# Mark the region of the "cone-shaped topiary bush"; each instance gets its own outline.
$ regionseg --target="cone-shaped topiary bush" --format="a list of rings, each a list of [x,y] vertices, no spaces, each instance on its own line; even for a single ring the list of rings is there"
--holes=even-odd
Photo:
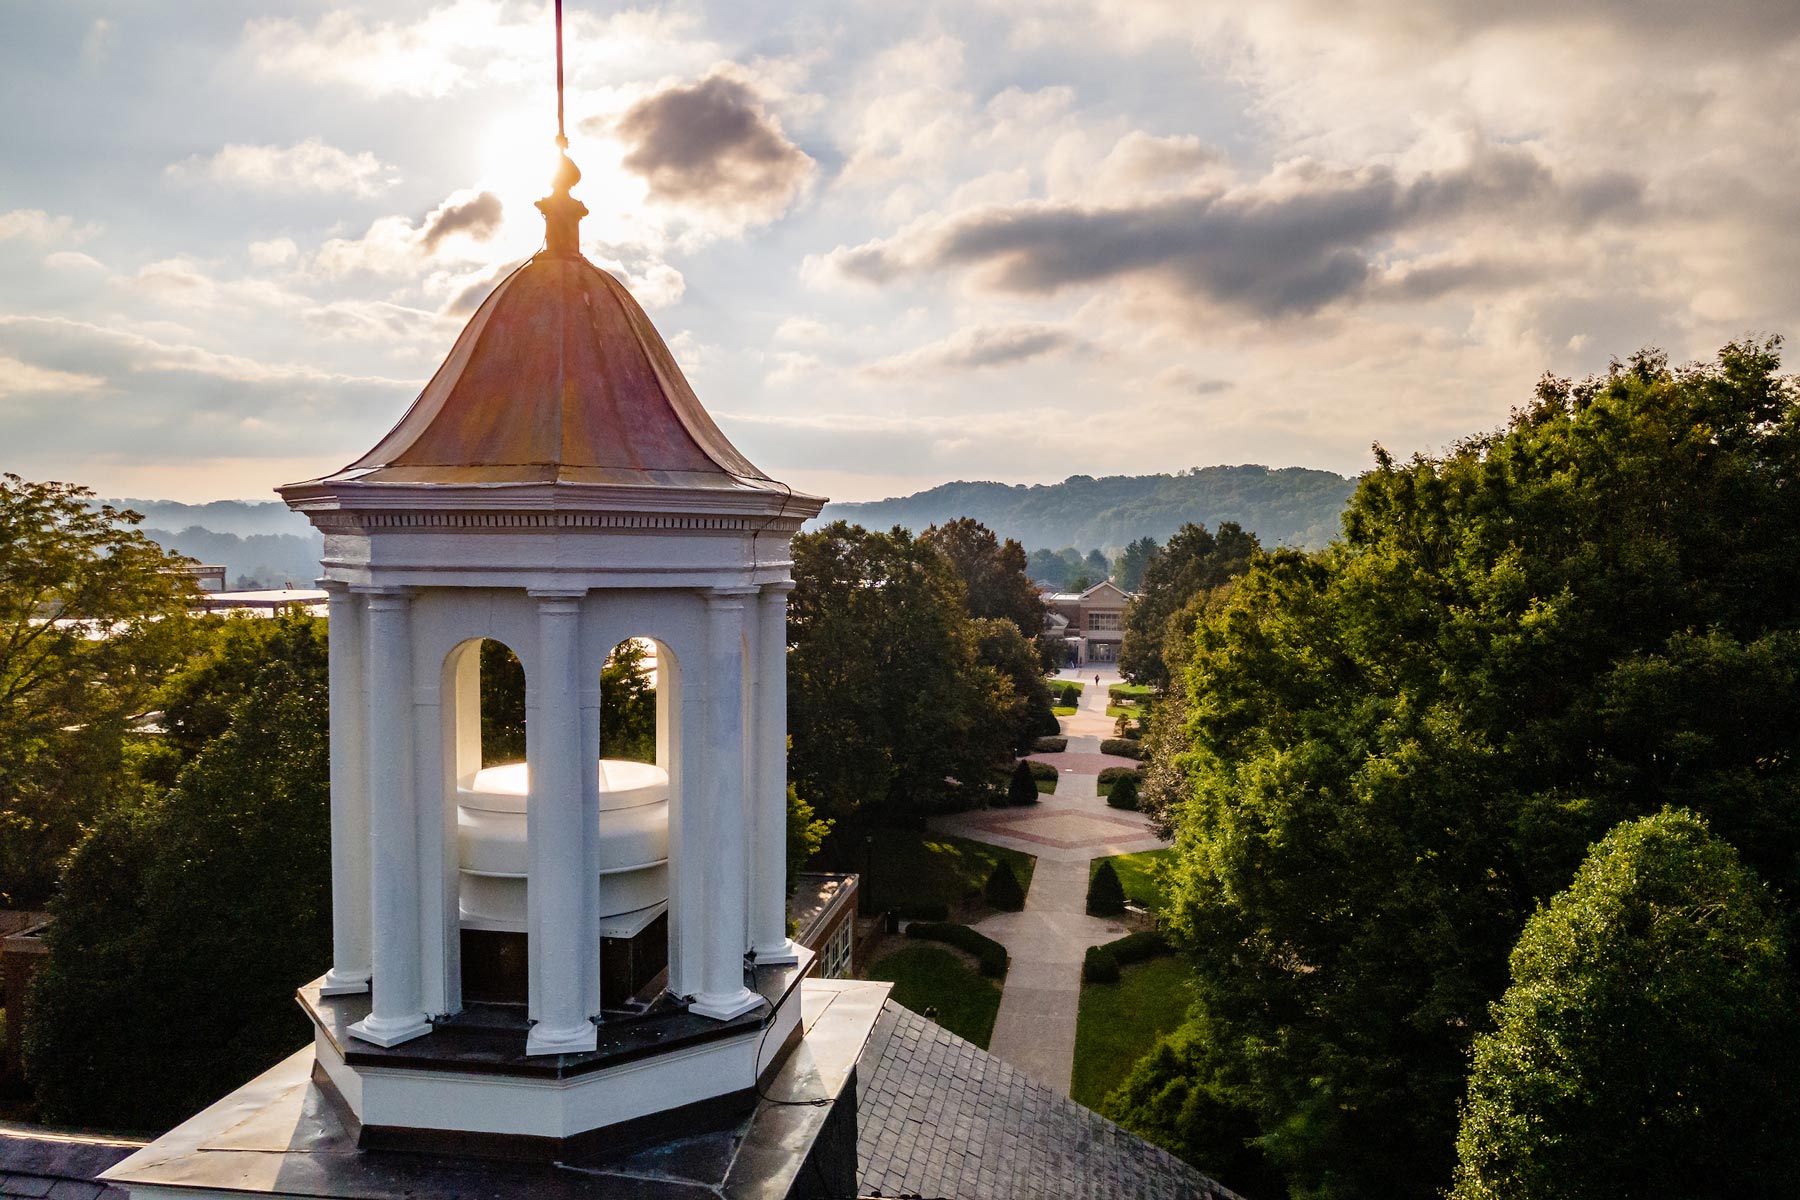
[[[1015,806],[1029,805],[1039,803],[1039,795],[1035,779],[1027,760],[1020,760],[1015,768],[1008,789],[1008,803]]]
[[[1091,877],[1086,899],[1086,910],[1089,915],[1105,917],[1122,915],[1125,909],[1125,893],[1116,871],[1110,862],[1103,860]]]
[[[1135,775],[1128,774],[1115,781],[1107,796],[1108,805],[1117,809],[1137,811],[1139,795],[1138,781]]]
[[[1002,859],[996,861],[983,889],[984,898],[990,906],[1005,911],[1019,911],[1024,907],[1025,895],[1009,862]]]

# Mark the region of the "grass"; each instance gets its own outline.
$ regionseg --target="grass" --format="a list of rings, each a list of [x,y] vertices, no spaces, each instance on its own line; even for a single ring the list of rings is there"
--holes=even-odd
[[[1054,705],[1052,708],[1053,715],[1059,717],[1066,717],[1075,715],[1078,709],[1073,706]]]
[[[1162,864],[1171,864],[1175,851],[1171,848],[1112,856],[1106,859],[1094,859],[1090,866],[1090,877],[1101,861],[1110,861],[1119,877],[1128,899],[1152,913],[1160,912],[1167,901],[1159,873]]]
[[[1071,1098],[1091,1108],[1098,1108],[1106,1096],[1122,1081],[1136,1062],[1182,1022],[1192,1000],[1189,988],[1190,973],[1186,964],[1177,957],[1163,957],[1124,967],[1120,981],[1112,984],[1083,984],[1079,1003]]]
[[[875,910],[884,910],[908,903],[943,902],[954,914],[969,894],[979,892],[998,859],[1008,860],[1022,888],[1028,892],[1037,859],[1031,855],[974,841],[926,831],[882,827],[852,830],[841,823],[815,860],[820,868],[863,873],[862,883]],[[873,844],[865,847],[864,834],[873,838]]]
[[[1034,782],[1040,794],[1054,794],[1058,781],[1057,777],[1047,779],[1035,779]]]
[[[1082,682],[1074,680],[1067,680],[1051,677],[1048,681],[1050,688],[1058,691],[1072,687],[1078,692],[1083,691],[1087,685]]]
[[[1152,686],[1120,683],[1111,685],[1108,690],[1112,698],[1126,697],[1134,698],[1152,695],[1156,692]]]
[[[1137,704],[1109,704],[1106,708],[1106,716],[1113,718],[1128,717],[1135,719],[1142,715],[1143,710]]]
[[[869,979],[895,982],[892,999],[922,1016],[927,1008],[935,1008],[937,1022],[946,1029],[984,1049],[988,1046],[1001,998],[1001,989],[985,978],[950,951],[934,945],[910,945],[878,960],[869,971]]]

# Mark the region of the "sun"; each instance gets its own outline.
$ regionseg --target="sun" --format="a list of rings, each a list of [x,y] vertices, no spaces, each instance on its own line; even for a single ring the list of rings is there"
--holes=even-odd
[[[548,193],[557,160],[553,123],[545,112],[521,109],[495,116],[479,139],[477,189],[494,193],[502,202],[504,215],[499,236],[509,250],[525,254],[542,239],[543,223],[533,204]],[[584,240],[619,241],[628,236],[641,236],[647,198],[647,185],[622,165],[623,147],[611,137],[575,134],[569,152],[583,174],[573,193],[587,205],[590,215],[583,223]]]

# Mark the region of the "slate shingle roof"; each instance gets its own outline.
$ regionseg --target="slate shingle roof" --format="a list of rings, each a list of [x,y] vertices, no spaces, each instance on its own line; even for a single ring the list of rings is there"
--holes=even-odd
[[[889,1196],[913,1195],[950,1200],[1031,1200],[1054,1197],[1087,1200],[1242,1200],[1167,1152],[1034,1081],[988,1053],[889,1000],[858,1063],[858,1147],[861,1191]]]
[[[92,1179],[141,1147],[139,1143],[0,1128],[0,1200],[125,1200],[125,1192]]]

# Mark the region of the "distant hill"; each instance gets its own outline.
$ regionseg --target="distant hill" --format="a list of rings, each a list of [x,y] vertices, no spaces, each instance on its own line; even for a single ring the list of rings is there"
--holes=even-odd
[[[309,530],[303,537],[290,534],[253,534],[245,536],[192,526],[176,532],[145,526],[142,532],[167,550],[198,560],[202,564],[225,566],[228,589],[253,588],[312,587],[322,573],[323,537]]]
[[[232,500],[221,500],[196,505],[164,500],[146,499],[115,499],[106,501],[117,508],[134,510],[145,517],[144,525],[165,529],[185,529],[196,526],[206,530],[243,536],[283,534],[305,537],[312,535],[312,528],[307,519],[278,501],[255,502]]]
[[[989,482],[952,482],[909,496],[878,501],[827,505],[819,520],[845,519],[875,529],[899,524],[915,531],[963,516],[974,517],[1003,536],[1016,538],[1029,549],[1066,547],[1118,549],[1145,535],[1164,543],[1183,523],[1196,522],[1213,529],[1222,521],[1236,521],[1259,537],[1265,546],[1321,547],[1338,535],[1340,515],[1356,480],[1321,470],[1241,465],[1198,468],[1176,474],[1095,477],[1080,475],[1049,485],[1011,485]]]

